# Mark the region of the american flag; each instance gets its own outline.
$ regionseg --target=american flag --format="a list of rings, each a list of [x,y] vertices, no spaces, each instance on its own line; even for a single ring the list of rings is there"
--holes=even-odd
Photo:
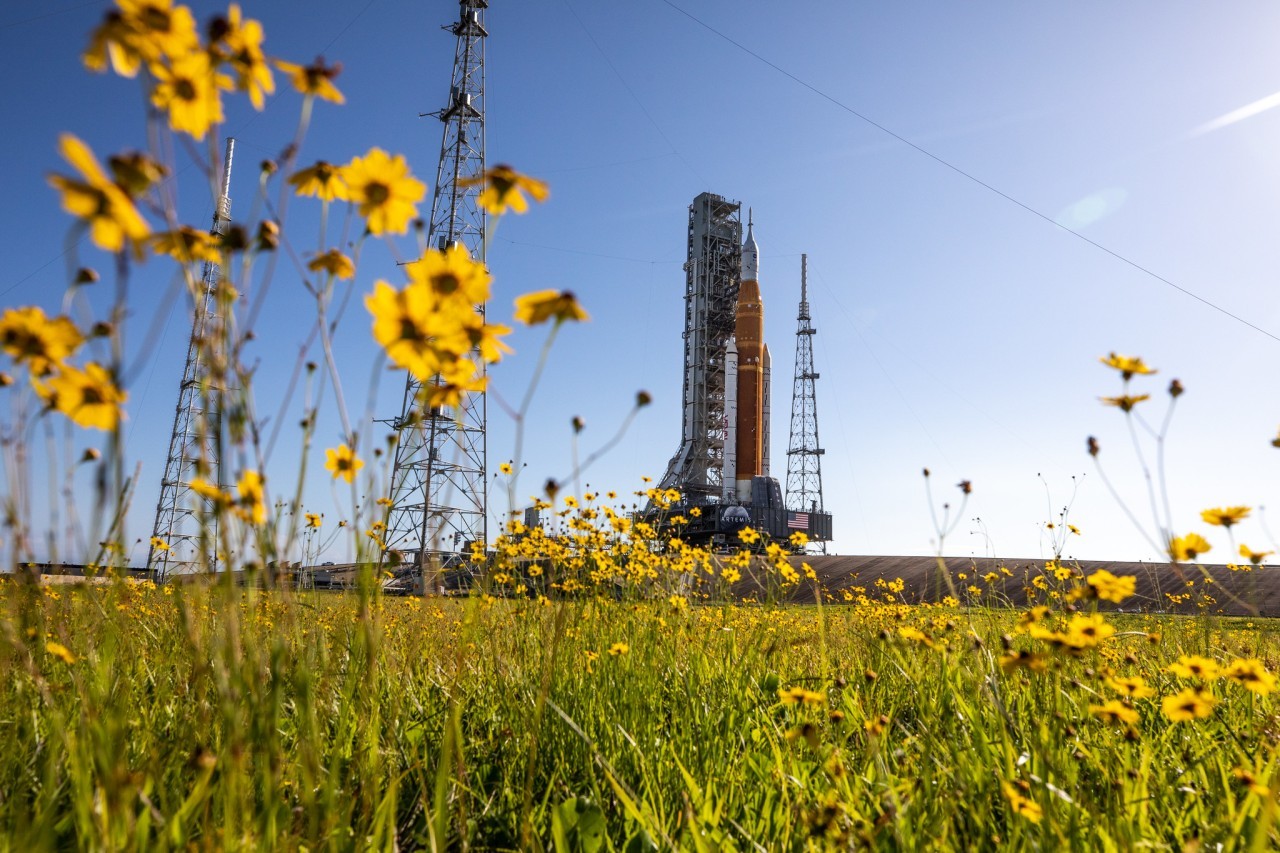
[[[788,513],[788,520],[787,525],[788,529],[809,530],[809,513],[805,512]]]

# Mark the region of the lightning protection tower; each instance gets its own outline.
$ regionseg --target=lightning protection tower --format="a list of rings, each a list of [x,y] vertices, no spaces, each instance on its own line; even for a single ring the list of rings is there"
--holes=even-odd
[[[446,567],[466,553],[472,542],[487,542],[486,439],[486,398],[483,392],[467,395],[460,408],[422,406],[425,383],[408,375],[400,416],[387,422],[397,433],[385,544],[388,551],[417,566],[425,578],[428,568]],[[440,250],[459,243],[479,262],[485,262],[486,213],[476,202],[482,188],[465,180],[479,176],[485,170],[485,88],[484,47],[487,34],[483,19],[488,0],[460,0],[458,21],[443,28],[455,34],[456,44],[448,106],[432,114],[443,122],[443,134],[428,233],[429,245]]]
[[[216,293],[221,277],[219,265],[206,260],[194,302],[193,321],[147,561],[148,571],[161,583],[171,574],[216,569],[217,528],[213,501],[190,490],[190,480],[196,475],[220,483],[221,390],[211,379],[208,362],[216,341],[222,338],[222,319],[216,312]],[[210,234],[221,237],[230,219],[229,187],[235,139],[227,138],[220,187]]]
[[[798,319],[786,490],[786,505],[792,512],[806,515],[805,521],[813,529],[821,531],[822,525],[812,523],[819,521],[824,513],[821,470],[821,457],[825,454],[819,443],[815,384],[819,376],[814,367],[813,340],[816,331],[811,322],[807,297],[807,255],[801,255],[801,294]],[[818,538],[824,554],[830,534],[828,529],[825,540],[820,534]],[[827,515],[826,526],[830,523]]]

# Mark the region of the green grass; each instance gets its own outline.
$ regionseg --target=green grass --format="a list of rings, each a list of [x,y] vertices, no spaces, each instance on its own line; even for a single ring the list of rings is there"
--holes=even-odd
[[[1174,723],[1161,714],[1159,699],[1188,685],[1162,669],[1181,654],[1276,659],[1275,625],[1264,621],[1117,617],[1117,635],[1078,657],[1050,657],[1045,672],[1001,669],[1002,635],[1018,649],[1043,647],[1015,630],[1016,613],[893,606],[804,608],[694,607],[642,602],[389,599],[358,595],[297,595],[175,585],[163,590],[119,584],[54,592],[5,583],[0,708],[0,831],[9,849],[319,848],[556,849],[805,849],[867,844],[880,849],[1181,847],[1191,842],[1262,849],[1276,845],[1275,754],[1280,725],[1273,700],[1221,679],[1208,688],[1220,701],[1209,719]],[[1146,676],[1159,695],[1132,703],[1141,718],[1132,730],[1091,717],[1089,707],[1115,695],[1102,680],[1110,672]],[[1013,810],[1007,783],[1042,811],[1037,820]],[[779,688],[812,690],[816,704],[782,704]],[[903,625],[920,628],[929,642],[902,637]],[[73,664],[48,650],[51,641],[69,648]]]

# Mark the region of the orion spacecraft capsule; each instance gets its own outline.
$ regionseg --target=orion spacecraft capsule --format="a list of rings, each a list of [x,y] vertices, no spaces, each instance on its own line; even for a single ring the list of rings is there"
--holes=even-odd
[[[753,234],[753,224],[749,212],[748,231],[742,248],[741,278],[735,315],[736,385],[734,396],[736,410],[730,421],[734,426],[734,486],[737,500],[747,502],[751,500],[752,481],[754,477],[767,475],[768,469],[769,355],[763,340],[764,323],[763,304],[759,281],[759,250]]]

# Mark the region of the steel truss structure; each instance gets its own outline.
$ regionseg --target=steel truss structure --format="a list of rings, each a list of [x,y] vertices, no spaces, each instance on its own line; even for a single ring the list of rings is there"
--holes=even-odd
[[[791,511],[815,514],[824,512],[822,491],[821,458],[824,454],[819,442],[816,394],[816,381],[819,377],[814,365],[813,341],[816,331],[811,322],[807,297],[807,255],[801,254],[801,296],[799,306],[787,474],[786,489],[786,505]],[[825,554],[825,540],[821,546]]]
[[[173,574],[217,569],[217,516],[212,500],[190,489],[190,480],[198,476],[220,485],[221,410],[223,391],[211,378],[208,368],[211,355],[223,337],[223,320],[214,309],[221,273],[218,263],[206,261],[203,267],[199,292],[195,294],[193,322],[147,561],[148,571],[160,583]],[[215,209],[210,234],[222,237],[230,218],[229,189],[235,139],[227,138],[220,193]]]
[[[679,488],[694,504],[729,500],[736,486],[731,478],[725,479],[725,459],[728,430],[726,399],[726,355],[735,332],[735,315],[741,272],[742,234],[740,204],[711,193],[703,193],[695,198],[689,209],[685,323],[682,440],[661,481],[661,488]]]
[[[487,542],[487,497],[486,396],[481,392],[467,395],[459,408],[435,407],[424,409],[420,404],[426,384],[409,374],[399,417],[386,422],[397,432],[384,553],[425,571],[446,566],[468,554],[471,544]],[[467,182],[485,171],[485,12],[488,0],[460,0],[458,22],[443,27],[457,37],[448,105],[433,115],[444,124],[428,234],[429,245],[440,250],[459,243],[479,262],[485,262],[487,218],[477,199],[483,187]]]

